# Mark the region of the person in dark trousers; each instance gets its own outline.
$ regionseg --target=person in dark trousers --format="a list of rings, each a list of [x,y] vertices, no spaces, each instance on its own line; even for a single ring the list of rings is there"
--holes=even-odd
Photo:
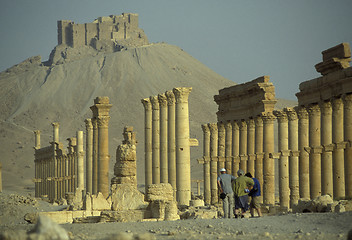
[[[230,174],[226,174],[226,170],[227,169],[224,168],[220,169],[220,175],[219,175],[217,180],[218,188],[220,191],[220,198],[222,199],[223,203],[224,218],[233,218],[234,197],[234,194],[232,188],[232,183],[236,178]]]
[[[244,176],[244,171],[241,169],[237,171],[237,173],[238,177],[236,179],[233,184],[233,189],[235,197],[235,218],[239,217],[243,218],[245,214],[249,207],[248,204],[248,189],[251,189],[254,184],[254,182],[251,178]],[[241,213],[241,217],[239,214],[240,210],[242,210]]]
[[[250,208],[250,212],[252,217],[254,217],[254,210],[256,210],[258,214],[258,218],[262,216],[259,199],[259,196],[261,196],[261,189],[260,185],[259,180],[253,177],[250,172],[249,172],[244,175],[246,176],[253,179],[254,183],[253,187],[250,191],[248,195],[251,197]]]

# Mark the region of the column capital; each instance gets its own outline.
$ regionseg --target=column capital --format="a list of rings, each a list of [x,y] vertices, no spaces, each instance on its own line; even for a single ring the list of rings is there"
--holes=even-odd
[[[86,129],[87,130],[89,130],[93,128],[92,120],[89,118],[90,119],[85,119]]]
[[[323,101],[325,102],[321,102],[320,105],[321,113],[324,115],[332,115],[332,105],[330,101]]]
[[[298,116],[296,110],[292,107],[288,107],[284,108],[284,110],[287,115],[289,121],[294,121],[298,119]]]
[[[219,122],[217,123],[218,127],[218,131],[220,132],[224,132],[225,130],[225,126],[223,122]]]
[[[39,130],[35,130],[33,131],[35,135],[40,135],[41,131]]]
[[[251,118],[246,121],[248,129],[249,128],[250,129],[254,129],[255,127],[255,122],[253,118]]]
[[[244,130],[247,129],[247,122],[246,121],[242,119],[243,120],[239,120],[238,122],[239,128],[240,130]]]
[[[265,124],[274,123],[274,122],[276,118],[272,112],[264,112],[262,113],[263,123]]]
[[[97,129],[98,124],[97,123],[97,118],[93,117],[95,118],[91,118],[91,122],[92,122],[93,129]]]
[[[178,88],[174,88],[173,90],[174,96],[175,94],[176,103],[188,103],[188,99],[190,92],[191,94],[192,88],[190,87],[180,87]]]
[[[232,130],[232,126],[231,122],[227,121],[229,122],[227,122],[223,125],[225,125],[225,129],[228,130]]]
[[[54,127],[59,127],[60,126],[59,122],[54,122],[50,124]]]
[[[162,94],[158,94],[158,98],[160,107],[167,107],[167,98],[165,94],[163,92]]]
[[[237,121],[233,121],[231,122],[233,130],[239,130],[239,127]]]
[[[208,123],[208,126],[210,130],[210,132],[214,133],[218,131],[218,128],[217,123]]]
[[[283,110],[274,110],[273,113],[277,118],[279,123],[281,123],[288,122],[288,118],[286,112]]]
[[[348,104],[352,104],[352,94],[351,93],[349,94],[345,94],[343,97],[344,103]]]
[[[296,110],[297,114],[300,120],[301,119],[305,119],[307,120],[309,116],[308,117],[308,112],[306,108],[302,106],[301,107],[297,107]]]
[[[256,117],[255,118],[255,126],[258,127],[263,127],[263,120],[262,116],[258,116]]]
[[[308,112],[309,116],[315,116],[320,114],[320,108],[319,104],[312,104],[308,106]]]
[[[109,116],[109,112],[112,106],[112,104],[109,104],[109,97],[103,96],[101,97],[96,97],[94,100],[94,105],[90,107],[91,111],[92,109],[93,117],[104,116]]]
[[[159,110],[159,101],[157,96],[152,96],[151,95],[150,100],[152,107],[153,110]]]
[[[152,107],[151,102],[149,98],[143,98],[145,99],[141,99],[141,103],[142,103],[146,111],[147,110],[152,110]]]
[[[333,98],[332,101],[332,106],[334,110],[341,109],[343,108],[343,102],[342,98],[338,97],[340,98]]]
[[[176,104],[175,103],[175,96],[172,90],[167,91],[165,93],[166,98],[167,96],[167,102],[169,106],[172,105]]]
[[[110,121],[110,116],[98,116],[97,121],[98,127],[108,127],[109,119]]]
[[[201,126],[204,133],[209,133],[210,131],[208,124],[202,124]]]

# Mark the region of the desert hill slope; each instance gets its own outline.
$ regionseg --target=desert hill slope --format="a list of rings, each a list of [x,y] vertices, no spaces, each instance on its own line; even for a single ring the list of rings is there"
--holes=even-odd
[[[189,101],[190,107],[190,119],[191,137],[200,139],[200,147],[192,148],[192,166],[197,166],[196,158],[200,157],[202,152],[202,131],[199,124],[216,121],[217,106],[213,100],[213,95],[217,94],[219,89],[235,84],[211,70],[178,47],[166,44],[159,43],[112,53],[99,53],[91,54],[90,50],[83,49],[72,58],[50,66],[45,66],[37,61],[27,61],[0,74],[0,153],[3,165],[3,187],[19,191],[23,190],[32,191],[34,186],[31,180],[34,176],[34,137],[33,130],[41,129],[41,147],[47,146],[52,139],[52,122],[60,122],[60,141],[67,145],[66,138],[75,136],[77,130],[85,130],[84,120],[92,116],[89,107],[93,105],[93,99],[98,96],[108,96],[112,105],[109,127],[110,151],[111,158],[110,169],[111,175],[115,161],[116,147],[121,143],[123,127],[127,125],[134,126],[139,143],[137,147],[138,161],[138,181],[144,183],[143,160],[144,154],[144,109],[140,99],[170,90],[175,87],[188,86],[193,88]],[[201,173],[201,168],[197,167],[195,171]]]

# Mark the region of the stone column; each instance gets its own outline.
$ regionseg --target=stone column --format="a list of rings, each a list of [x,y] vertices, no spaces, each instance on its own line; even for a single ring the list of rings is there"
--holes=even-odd
[[[52,122],[53,130],[53,142],[59,142],[59,124],[58,122],[54,122],[53,124]]]
[[[247,120],[247,153],[248,157],[247,172],[250,172],[254,177],[255,175],[255,157],[256,159],[255,152],[255,122],[253,118],[249,118],[251,119]]]
[[[108,126],[110,118],[109,113],[112,106],[109,102],[109,97],[98,97],[94,100],[94,104],[91,108],[93,112],[93,116],[96,117],[98,125],[98,187],[97,191],[102,193],[106,199],[109,195],[109,162],[110,158],[109,151],[109,143]]]
[[[77,183],[79,191],[80,190],[84,190],[84,160],[83,141],[83,131],[77,131],[77,135],[76,133],[77,139],[77,171],[78,179]]]
[[[0,194],[2,191],[2,163],[0,163]]]
[[[289,155],[288,146],[288,120],[287,115],[284,111],[280,110],[281,111],[273,111],[278,120],[278,149],[280,153],[279,166],[279,192],[280,206],[285,208],[289,208],[290,191],[289,190],[289,163],[288,159]]]
[[[323,150],[321,158],[322,170],[322,194],[324,195],[328,194],[333,197],[333,178],[332,171],[333,167],[332,162],[332,152],[333,148],[332,141],[332,108],[331,103],[332,102],[329,101],[321,103],[321,130],[322,128],[321,135],[321,143],[323,147]]]
[[[152,106],[152,174],[153,184],[157,184],[160,183],[160,119],[159,102],[157,96],[152,96],[154,97],[150,97],[150,99]]]
[[[263,114],[263,149],[264,153],[263,166],[263,200],[264,204],[269,205],[275,205],[275,170],[274,159],[269,156],[274,152],[274,125],[275,117],[272,113],[268,112]]]
[[[42,148],[41,147],[40,134],[41,133],[40,130],[36,130],[34,131],[35,137],[35,147],[33,148],[38,149]]]
[[[92,123],[93,129],[93,149],[92,158],[93,156],[92,165],[92,194],[94,194],[98,193],[98,124],[96,116],[91,119]]]
[[[232,157],[233,155],[232,164],[232,174],[233,176],[237,176],[237,172],[239,169],[239,161],[240,163],[239,156],[239,127],[237,122],[233,120],[232,125]]]
[[[310,198],[309,169],[309,155],[306,149],[309,145],[309,122],[308,113],[305,107],[301,107],[297,109],[297,113],[299,118],[298,124],[299,140],[299,149],[300,153],[299,160],[299,185],[300,197],[303,198],[309,199]]]
[[[145,192],[147,193],[148,186],[152,184],[153,183],[152,176],[152,106],[149,98],[146,98],[141,100],[145,110]]]
[[[310,148],[309,161],[309,165],[310,187],[310,198],[312,199],[316,197],[321,195],[321,149],[322,151],[321,142],[321,117],[320,108],[318,104],[314,104],[309,106],[308,110],[309,116],[309,144]]]
[[[334,199],[340,200],[345,198],[345,185],[344,164],[344,150],[345,146],[344,141],[344,128],[343,130],[344,125],[343,121],[344,119],[343,112],[344,110],[342,98],[335,98],[332,102],[333,109],[332,120],[332,140],[335,145],[333,152],[333,185]]]
[[[298,204],[299,196],[299,168],[298,133],[298,121],[297,112],[292,108],[285,108],[285,111],[288,117],[288,127],[289,135],[288,142],[289,148],[291,151],[291,153],[289,157],[289,177],[290,197],[290,205],[291,207],[296,204]]]
[[[204,172],[204,201],[206,205],[210,205],[211,203],[211,194],[210,169],[210,143],[210,132],[209,128],[207,124],[203,124],[202,126],[203,134],[203,150],[204,162],[203,166]]]
[[[225,137],[225,168],[227,169],[227,173],[230,174],[232,173],[232,126],[231,122],[227,122],[225,125],[226,136]]]
[[[218,122],[218,154],[219,158],[218,163],[218,173],[220,169],[225,168],[225,127],[223,123],[222,122]]]
[[[173,91],[175,96],[176,102],[176,154],[176,177],[177,191],[176,193],[178,204],[188,206],[191,199],[191,179],[190,156],[190,149],[189,126],[189,120],[188,99],[192,88],[174,88]]]
[[[208,126],[210,130],[210,159],[211,157],[210,164],[210,169],[211,199],[211,204],[213,205],[217,203],[218,201],[217,177],[218,175],[217,159],[218,153],[218,127],[216,123],[209,123]]]
[[[169,183],[172,185],[174,192],[174,199],[176,199],[176,157],[175,128],[175,97],[172,91],[167,91],[165,94],[167,98],[168,112],[168,165],[168,179]]]
[[[261,188],[263,185],[263,155],[264,157],[263,150],[263,120],[261,116],[257,116],[255,119],[255,151],[256,155],[255,166],[255,176],[258,180],[260,184]],[[260,203],[263,203],[263,194],[261,194],[260,198],[259,196]]]
[[[240,166],[239,166],[245,173],[247,170],[247,148],[247,124],[245,120],[241,120],[238,124],[239,124],[240,137],[239,148],[240,162]]]
[[[165,95],[166,94],[159,94],[158,97],[160,109],[160,182],[163,183],[168,183],[168,130],[168,116],[167,99]]]
[[[352,199],[352,148],[351,144],[352,140],[352,94],[346,94],[344,97],[344,139],[347,144],[345,151],[345,178],[346,194],[346,198],[348,199]]]
[[[86,191],[90,193],[92,193],[92,175],[93,155],[93,127],[91,119],[87,119],[85,120],[86,126]]]

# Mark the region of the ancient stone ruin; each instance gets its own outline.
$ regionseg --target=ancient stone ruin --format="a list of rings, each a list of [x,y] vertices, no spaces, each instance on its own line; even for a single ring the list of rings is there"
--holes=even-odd
[[[323,76],[300,84],[300,92],[296,94],[298,101],[298,106],[279,110],[273,110],[276,102],[274,87],[267,75],[246,83],[219,90],[219,95],[213,96],[218,106],[218,123],[202,124],[204,135],[203,158],[198,161],[204,166],[204,198],[206,204],[215,204],[219,201],[216,180],[220,168],[227,168],[234,176],[238,169],[251,172],[260,182],[263,187],[263,204],[275,206],[275,178],[279,178],[279,196],[280,206],[286,209],[298,204],[299,198],[313,199],[319,196],[328,194],[337,200],[342,199],[352,199],[352,154],[351,150],[352,130],[352,87],[351,83],[352,69],[349,65],[351,55],[350,48],[346,42],[322,52],[324,60],[315,67]],[[274,122],[278,121],[278,152],[275,151]],[[275,170],[274,159],[278,159],[279,169],[279,176],[275,176]]]

